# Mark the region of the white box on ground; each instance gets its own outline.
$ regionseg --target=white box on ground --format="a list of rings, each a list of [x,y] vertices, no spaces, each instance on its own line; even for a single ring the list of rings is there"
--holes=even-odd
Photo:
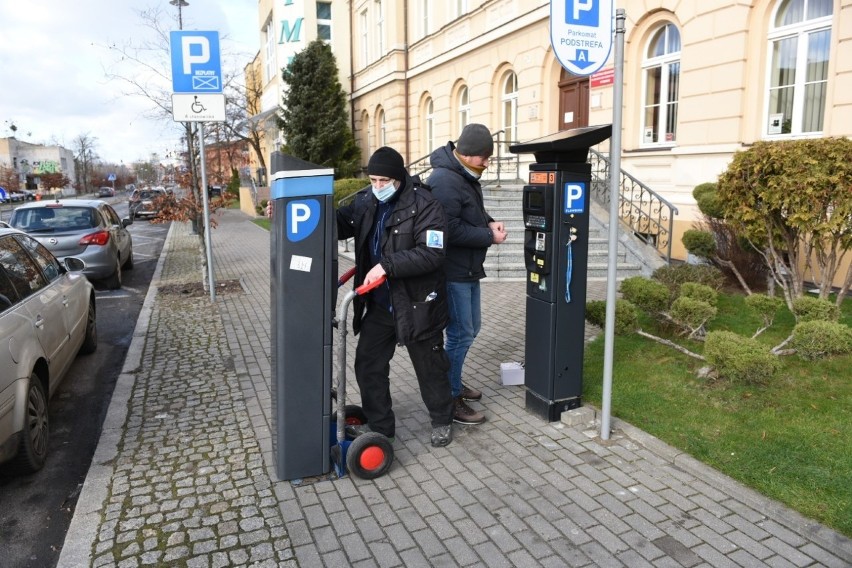
[[[514,385],[520,385],[524,384],[524,368],[522,364],[518,362],[507,362],[505,363],[501,363],[501,376],[502,384],[507,386]]]

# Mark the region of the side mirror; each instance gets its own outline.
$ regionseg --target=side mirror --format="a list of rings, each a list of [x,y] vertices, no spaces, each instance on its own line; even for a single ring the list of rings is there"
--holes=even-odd
[[[125,217],[127,218],[122,218],[122,222],[121,223],[123,227],[126,227],[132,224],[133,223],[133,219],[129,217]]]
[[[74,257],[66,257],[63,262],[66,269],[70,272],[78,272],[84,270],[86,265],[84,261],[78,258]]]

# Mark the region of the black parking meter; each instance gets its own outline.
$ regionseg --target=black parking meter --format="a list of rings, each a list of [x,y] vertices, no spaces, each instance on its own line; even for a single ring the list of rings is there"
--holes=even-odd
[[[562,412],[581,405],[586,299],[591,166],[587,161],[588,149],[611,137],[611,125],[566,130],[535,140],[510,146],[512,153],[534,153],[536,162],[530,165],[529,184],[523,187],[524,255],[527,272],[525,367],[526,409],[549,421],[558,421]]]
[[[323,474],[330,471],[332,346],[332,322],[335,308],[337,272],[336,224],[333,203],[333,171],[275,151],[271,158],[272,176],[270,195],[273,205],[271,236],[272,407],[273,411],[272,443],[278,477],[284,481]]]

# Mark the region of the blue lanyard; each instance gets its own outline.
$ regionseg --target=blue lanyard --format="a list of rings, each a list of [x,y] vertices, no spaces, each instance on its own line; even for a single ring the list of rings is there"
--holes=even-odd
[[[570,238],[566,244],[567,251],[566,266],[565,302],[570,304],[571,300],[570,289],[570,285],[572,277],[572,241]]]

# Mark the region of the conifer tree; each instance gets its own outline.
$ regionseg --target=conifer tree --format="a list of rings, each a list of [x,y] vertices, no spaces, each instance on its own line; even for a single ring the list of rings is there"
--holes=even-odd
[[[302,51],[294,56],[290,64],[282,70],[282,78],[287,86],[287,91],[283,98],[282,119],[280,126],[285,142],[283,152],[318,165],[334,168],[336,179],[354,177],[359,170],[360,150],[354,140],[346,107],[346,96],[339,82],[336,61],[330,47],[320,40],[314,40]]]

